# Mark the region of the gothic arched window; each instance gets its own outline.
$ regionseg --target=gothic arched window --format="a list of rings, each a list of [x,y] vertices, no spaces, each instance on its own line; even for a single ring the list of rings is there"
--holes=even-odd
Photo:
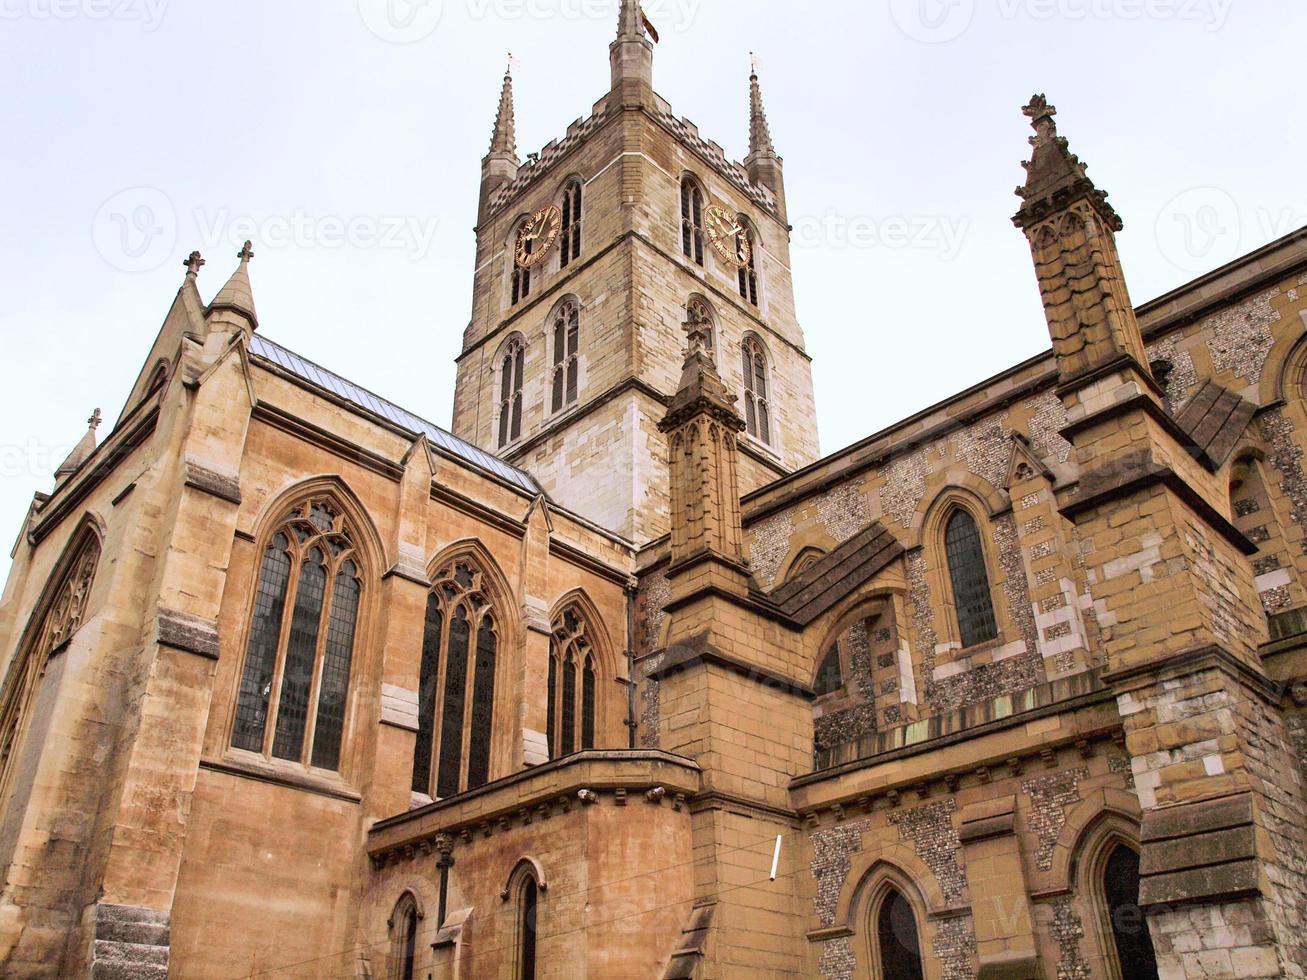
[[[688,175],[681,180],[681,218],[683,254],[698,265],[704,265],[703,193],[696,181]]]
[[[537,956],[539,904],[539,886],[533,875],[526,875],[520,888],[518,907],[518,980],[535,980]]]
[[[499,414],[499,447],[503,447],[520,438],[522,429],[523,395],[525,356],[525,345],[521,337],[512,339],[504,350],[500,365],[501,377],[501,392]]]
[[[757,240],[749,221],[741,215],[739,221],[744,230],[750,244],[748,264],[738,269],[738,283],[740,295],[753,306],[758,306],[759,302],[757,263]]]
[[[283,519],[265,548],[256,591],[232,738],[233,747],[325,770],[339,771],[347,702],[362,589],[362,574],[353,531],[335,503],[325,498],[313,498],[297,506]]]
[[[977,523],[968,511],[958,508],[949,519],[945,531],[945,550],[952,586],[954,603],[962,647],[966,648],[990,641],[997,637],[997,628],[983,546]]]
[[[412,789],[442,799],[483,785],[489,781],[496,665],[499,637],[492,604],[483,582],[483,573],[469,557],[454,561],[440,571],[428,599],[424,628],[419,689],[419,730],[415,748]]]
[[[390,980],[415,980],[417,963],[417,945],[420,915],[417,904],[411,893],[406,892],[397,904],[390,921],[392,944]]]
[[[742,344],[742,365],[745,389],[744,396],[747,434],[765,443],[771,443],[771,420],[767,358],[761,343],[755,337],[747,337]]]
[[[595,748],[595,735],[597,680],[597,662],[592,643],[588,635],[588,623],[578,607],[570,606],[554,622],[548,678],[547,709],[547,737],[551,758],[557,759],[579,750]]]
[[[577,401],[579,390],[579,307],[575,301],[567,300],[555,311],[552,330],[553,366],[551,411],[557,412]]]
[[[1106,908],[1121,974],[1139,980],[1157,980],[1158,970],[1155,953],[1146,919],[1138,904],[1140,884],[1140,860],[1138,854],[1130,847],[1122,843],[1117,845],[1110,854],[1104,868],[1103,887]]]
[[[73,556],[65,566],[62,579],[49,595],[39,619],[35,618],[16,655],[0,689],[0,810],[4,807],[8,793],[11,763],[23,733],[36,691],[45,672],[49,658],[69,641],[82,624],[101,554],[100,539],[89,528],[84,531],[82,540],[70,551]]]
[[[880,972],[882,980],[924,980],[920,941],[915,913],[911,905],[901,892],[895,889],[889,889],[875,911],[874,925]]]
[[[694,297],[687,303],[687,322],[706,326],[706,347],[711,354],[715,347],[715,333],[714,316],[711,308],[705,300],[699,297]]]
[[[514,305],[529,297],[531,290],[531,270],[519,265],[516,258],[516,243],[523,223],[519,223],[509,243],[508,253],[511,266],[511,304]],[[525,244],[525,249],[528,255],[534,250],[534,241],[528,240]]]
[[[814,686],[815,693],[819,696],[836,692],[843,686],[843,681],[839,642],[835,641],[827,651],[818,670]]]
[[[582,183],[578,177],[569,182],[563,192],[562,219],[562,228],[559,241],[560,253],[560,268],[566,268],[570,262],[580,259],[582,235]]]

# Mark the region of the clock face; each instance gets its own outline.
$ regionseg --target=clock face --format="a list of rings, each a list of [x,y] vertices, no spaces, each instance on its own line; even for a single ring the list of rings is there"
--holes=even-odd
[[[518,266],[528,270],[543,261],[555,245],[561,230],[562,222],[562,213],[559,205],[551,204],[540,209],[527,220],[520,231],[515,248],[515,260]]]
[[[743,268],[748,266],[752,257],[752,247],[743,224],[737,216],[724,208],[716,205],[711,205],[705,209],[705,224],[711,246],[723,261],[737,268]]]

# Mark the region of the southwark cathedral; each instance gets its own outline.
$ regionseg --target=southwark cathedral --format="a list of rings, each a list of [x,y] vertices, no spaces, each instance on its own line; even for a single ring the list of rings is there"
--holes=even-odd
[[[471,315],[459,349],[451,432],[283,346],[256,311],[257,241],[232,258],[191,255],[156,338],[140,325],[141,370],[120,413],[91,428],[22,518],[0,615],[0,975],[39,978],[819,978],[1075,980],[1307,977],[1307,236],[1300,231],[1137,307],[1115,244],[1124,222],[1075,154],[1043,95],[1030,101],[1014,233],[1027,238],[1052,348],[826,458],[818,458],[811,366],[793,299],[785,178],[756,75],[749,80],[750,154],[736,163],[652,89],[653,44],[634,0],[622,0],[609,91],[540,153],[518,158],[511,77],[505,78],[480,183]]]

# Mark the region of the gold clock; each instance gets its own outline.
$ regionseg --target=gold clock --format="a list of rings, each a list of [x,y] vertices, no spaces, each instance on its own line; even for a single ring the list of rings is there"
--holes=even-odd
[[[705,226],[711,246],[723,261],[738,268],[748,267],[752,257],[752,246],[741,220],[733,213],[717,205],[710,205],[705,210]]]
[[[562,211],[558,205],[550,204],[535,212],[524,224],[519,233],[515,248],[515,261],[520,268],[529,269],[537,265],[544,260],[555,245],[562,227]]]

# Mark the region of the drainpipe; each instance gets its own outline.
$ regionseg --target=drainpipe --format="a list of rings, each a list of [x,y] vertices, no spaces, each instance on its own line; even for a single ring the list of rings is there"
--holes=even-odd
[[[628,717],[627,721],[629,744],[630,749],[636,748],[636,685],[635,662],[635,613],[638,584],[633,580],[626,587],[627,611],[627,640],[628,686]]]

